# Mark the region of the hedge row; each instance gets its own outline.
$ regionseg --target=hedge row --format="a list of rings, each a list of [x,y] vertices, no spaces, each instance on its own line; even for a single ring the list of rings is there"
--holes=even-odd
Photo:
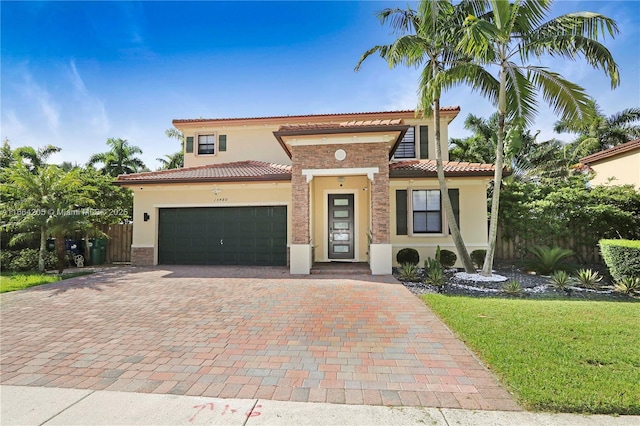
[[[613,278],[617,281],[625,277],[636,278],[640,278],[640,241],[636,240],[627,240],[621,239],[617,240],[611,239],[604,239],[599,241],[600,249],[604,260]]]

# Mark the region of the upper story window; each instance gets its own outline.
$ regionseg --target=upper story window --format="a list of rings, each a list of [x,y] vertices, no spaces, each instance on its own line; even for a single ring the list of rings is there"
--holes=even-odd
[[[412,190],[412,210],[413,234],[442,233],[442,215],[440,190]]]
[[[215,154],[215,133],[210,135],[198,135],[198,154]]]
[[[403,138],[395,151],[394,158],[399,159],[412,159],[416,158],[415,130],[415,127],[409,127]]]

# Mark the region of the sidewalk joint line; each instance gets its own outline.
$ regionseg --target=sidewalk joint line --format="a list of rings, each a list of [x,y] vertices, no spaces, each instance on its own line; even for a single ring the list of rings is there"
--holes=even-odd
[[[96,392],[96,390],[91,390],[91,392],[84,396],[67,407],[66,407],[43,422],[38,425],[41,426],[45,424],[56,417],[69,409],[85,399],[89,396]]]
[[[252,414],[254,410],[257,405],[259,400],[257,398],[249,411],[246,416],[246,418],[243,423],[242,426],[246,426],[247,423],[251,417]]]
[[[447,418],[443,412],[442,409],[442,407],[437,408],[437,409],[441,414],[441,415],[445,422],[447,426],[450,426],[450,424]]]

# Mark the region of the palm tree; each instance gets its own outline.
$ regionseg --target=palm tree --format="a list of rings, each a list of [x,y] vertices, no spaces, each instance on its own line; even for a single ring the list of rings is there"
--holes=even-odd
[[[102,169],[103,172],[113,177],[123,174],[135,173],[145,168],[144,162],[134,155],[141,154],[142,150],[138,147],[134,145],[130,145],[127,140],[119,138],[108,138],[107,143],[111,148],[109,151],[92,155],[86,165],[91,166],[101,162],[104,165]]]
[[[45,165],[32,172],[28,166],[21,162],[17,162],[12,168],[9,174],[7,183],[3,183],[3,192],[12,194],[15,201],[12,210],[16,213],[9,219],[7,227],[19,231],[10,239],[10,244],[15,244],[21,241],[29,240],[34,234],[40,237],[40,249],[38,263],[38,267],[41,272],[45,270],[44,257],[46,250],[46,238],[50,232],[55,231],[56,241],[56,251],[64,257],[65,249],[64,237],[66,233],[86,226],[86,216],[77,213],[80,207],[93,206],[93,201],[87,193],[91,188],[85,186],[79,176],[80,170],[65,172],[60,167],[53,165]],[[64,264],[59,260],[59,268]]]
[[[588,107],[591,112],[591,117],[587,120],[560,120],[555,123],[554,130],[559,133],[566,132],[575,134],[579,137],[573,143],[575,150],[574,157],[579,158],[633,140],[640,138],[640,108],[629,108],[606,117],[594,99],[588,101]]]
[[[461,26],[464,19],[469,13],[477,9],[481,2],[471,1],[464,1],[455,8],[449,0],[422,0],[416,12],[408,6],[406,10],[400,9],[385,9],[377,15],[383,25],[390,21],[395,33],[401,36],[391,44],[374,46],[363,54],[356,68],[357,71],[365,59],[375,53],[387,61],[390,67],[401,65],[416,67],[423,66],[419,86],[419,102],[416,112],[428,117],[432,114],[434,122],[437,174],[443,206],[452,237],[465,270],[470,273],[476,272],[465,245],[454,215],[445,179],[441,148],[440,115],[440,98],[443,91],[457,84],[465,82],[489,96],[496,91],[492,80],[485,70],[471,63],[454,50],[456,33],[451,30]]]
[[[582,57],[596,69],[601,69],[610,77],[612,89],[619,84],[618,68],[610,52],[596,40],[607,33],[612,37],[618,33],[617,23],[603,15],[590,12],[570,13],[544,22],[545,15],[550,11],[552,0],[516,0],[513,4],[503,0],[489,0],[490,10],[479,17],[471,15],[465,20],[464,31],[457,48],[464,53],[473,56],[474,60],[490,69],[498,68],[499,93],[497,105],[498,123],[495,170],[490,222],[489,245],[481,274],[490,276],[496,245],[500,190],[502,179],[504,154],[505,124],[509,121],[522,125],[531,123],[537,107],[536,93],[540,90],[544,98],[563,119],[572,121],[589,115],[588,103],[589,99],[583,88],[565,79],[559,74],[540,66],[526,65],[530,57],[538,59],[545,55],[571,59]]]
[[[51,145],[47,145],[39,148],[37,150],[32,147],[28,146],[18,148],[14,151],[14,155],[29,162],[31,172],[33,172],[47,164],[46,162],[50,156],[54,153],[60,152],[62,148]]]
[[[162,165],[159,170],[164,170],[182,168],[184,164],[184,155],[182,151],[177,152],[172,154],[166,155],[165,154],[165,158],[156,158]]]

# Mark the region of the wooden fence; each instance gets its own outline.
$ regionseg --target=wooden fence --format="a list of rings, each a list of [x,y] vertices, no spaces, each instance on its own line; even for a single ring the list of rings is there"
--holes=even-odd
[[[107,235],[107,243],[105,257],[105,264],[122,263],[126,263],[131,262],[131,249],[133,229],[133,223],[123,224],[106,225],[99,227],[100,231]],[[70,239],[79,240],[84,238],[84,235],[77,233],[69,237]]]
[[[573,250],[577,255],[578,261],[586,263],[603,263],[598,246],[586,246],[582,244],[576,244],[576,239],[570,239],[568,240],[556,238],[549,238],[545,243],[529,241],[518,236],[508,240],[503,238],[503,230],[499,226],[497,240],[495,258],[503,260],[523,259],[528,253],[528,247],[536,245],[556,246]]]

